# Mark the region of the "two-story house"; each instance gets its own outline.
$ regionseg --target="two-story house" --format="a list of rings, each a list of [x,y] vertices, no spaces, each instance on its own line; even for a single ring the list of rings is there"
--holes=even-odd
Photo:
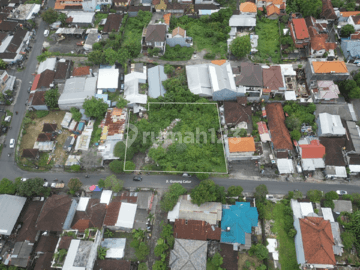
[[[252,64],[254,63],[241,62],[240,67],[233,68],[233,72],[235,75],[235,83],[238,88],[245,88],[245,92],[247,96],[249,101],[256,101],[261,98],[263,86],[263,76],[262,69],[260,65]]]
[[[302,49],[308,46],[310,42],[310,37],[306,23],[304,18],[296,18],[294,19],[290,19],[288,24],[292,38],[294,42],[295,47],[299,49]]]
[[[144,28],[142,36],[142,52],[147,52],[148,49],[152,49],[157,48],[160,50],[159,54],[163,54],[165,53],[166,43],[166,24],[152,24],[154,25],[149,25],[145,28]]]

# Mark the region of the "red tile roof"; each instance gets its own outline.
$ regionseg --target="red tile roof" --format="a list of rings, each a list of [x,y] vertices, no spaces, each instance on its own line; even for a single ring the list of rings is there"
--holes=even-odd
[[[184,239],[201,240],[205,241],[210,240],[220,240],[221,234],[221,228],[217,227],[216,226],[214,231],[213,232],[211,225],[203,221],[194,220],[176,219],[174,226],[174,237]]]
[[[258,122],[257,123],[258,127],[258,131],[260,135],[264,134],[268,134],[269,133],[266,123],[262,121]]]
[[[321,144],[319,140],[314,140],[309,143],[311,144],[304,144],[300,145],[302,151],[301,155],[303,159],[308,159],[323,158],[325,154],[325,147]]]
[[[249,152],[254,152],[256,151],[254,139],[253,137],[231,137],[229,138],[228,139],[229,151],[230,153]]]
[[[309,35],[305,20],[304,18],[299,18],[297,19],[293,19],[292,22],[294,26],[296,37],[298,39],[305,39],[309,38]]]
[[[268,118],[268,125],[270,130],[272,143],[273,143],[275,150],[293,150],[292,141],[288,130],[285,125],[285,118],[283,109],[281,103],[270,103],[266,105],[266,109]]]
[[[31,89],[31,91],[33,91],[37,89],[37,87],[41,74],[37,74],[34,79]]]
[[[360,14],[359,14],[355,16],[351,16],[353,20],[356,25],[359,24],[360,24]]]
[[[45,100],[45,95],[46,91],[39,91],[39,90],[35,92],[33,96],[31,104],[36,106],[37,105],[46,105]]]
[[[318,264],[335,265],[336,262],[333,249],[334,241],[332,233],[330,221],[324,219],[319,217],[306,217],[300,220],[299,218],[302,237],[305,259],[308,264]]]
[[[40,133],[37,138],[38,143],[39,142],[42,142],[51,141],[52,137],[52,134],[50,133]]]
[[[359,31],[355,32],[355,33],[350,35],[350,39],[360,39],[360,31]]]
[[[101,229],[104,220],[106,209],[106,204],[100,204],[100,199],[90,199],[87,206],[86,211],[76,211],[72,224],[72,229],[76,229],[80,232],[84,232],[85,230],[86,229],[94,227]]]
[[[85,76],[90,74],[90,66],[85,66],[83,67],[77,67],[73,69],[73,76]]]
[[[105,217],[104,224],[106,226],[113,226],[116,224],[118,217],[121,205],[121,202],[115,201],[113,201],[108,205]]]
[[[270,5],[266,7],[267,12],[267,16],[272,16],[270,15],[275,14],[279,15],[280,13],[280,9],[273,4],[270,4]]]

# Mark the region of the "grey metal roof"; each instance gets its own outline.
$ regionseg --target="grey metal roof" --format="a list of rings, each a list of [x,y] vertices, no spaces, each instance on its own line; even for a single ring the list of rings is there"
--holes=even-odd
[[[339,223],[337,222],[331,222],[331,228],[333,236],[333,237],[335,244],[333,247],[334,254],[337,255],[341,256],[343,252],[343,246],[340,234],[340,230]]]
[[[73,24],[80,23],[92,23],[95,15],[95,12],[91,12],[77,11],[70,11],[67,16],[73,18],[72,22]]]
[[[10,235],[14,227],[19,216],[26,201],[26,198],[24,197],[9,195],[0,195],[0,234],[6,235]]]
[[[182,269],[191,270],[206,270],[207,252],[207,241],[190,240],[182,239],[175,239],[174,249],[170,253],[170,258],[169,265],[172,270],[178,270]]]
[[[55,70],[56,62],[56,57],[52,57],[54,58],[48,58],[43,62],[41,62],[38,68],[38,69],[37,73],[40,74],[46,70],[48,69],[53,71]]]
[[[240,68],[240,75],[237,76],[235,80],[237,85],[248,86],[259,87],[263,87],[263,84],[262,69],[260,65],[256,65],[252,63],[242,62]]]
[[[159,96],[163,96],[167,92],[166,91],[162,83],[163,81],[167,80],[167,76],[164,72],[164,66],[160,65],[148,69],[148,82],[149,86],[148,95],[152,98],[158,98]]]
[[[208,70],[208,65],[204,64],[200,64],[202,65],[190,65],[186,66],[186,70],[188,85],[190,91],[195,94],[206,96],[212,96],[212,90],[209,73]]]
[[[245,15],[241,14],[243,15],[232,15],[229,21],[229,26],[232,27],[252,27],[256,26],[256,19],[254,15]]]
[[[17,266],[19,267],[26,268],[28,264],[29,258],[30,260],[30,255],[34,246],[34,244],[33,243],[25,242],[16,242],[14,248],[13,252],[11,256],[11,265]]]
[[[359,153],[360,153],[360,130],[358,126],[357,126],[355,122],[347,121],[346,123],[348,127],[351,139],[352,142],[356,152]]]
[[[150,199],[152,195],[152,192],[150,191],[142,191],[138,193],[137,204],[139,209],[149,209],[149,205]]]
[[[351,213],[353,212],[352,205],[351,201],[347,200],[333,200],[335,206],[333,210],[335,212],[339,212],[339,213],[343,212],[347,212]]]
[[[316,104],[316,116],[317,116],[322,113],[328,113],[334,115],[338,115],[343,119],[347,121],[354,121],[350,111],[350,109],[347,103],[340,103],[336,104],[331,104],[331,106],[330,106],[327,104]]]
[[[319,116],[318,120],[319,126],[318,135],[321,136],[327,136],[331,135],[340,136],[345,135],[346,131],[342,124],[341,119],[339,115],[333,115],[326,113],[320,113]]]

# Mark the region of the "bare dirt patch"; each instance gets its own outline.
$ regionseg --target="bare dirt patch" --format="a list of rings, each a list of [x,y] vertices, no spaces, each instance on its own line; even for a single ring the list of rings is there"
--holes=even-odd
[[[256,268],[257,267],[261,265],[262,263],[258,258],[249,256],[247,253],[239,253],[238,268],[238,270],[248,269],[249,270],[255,270]]]

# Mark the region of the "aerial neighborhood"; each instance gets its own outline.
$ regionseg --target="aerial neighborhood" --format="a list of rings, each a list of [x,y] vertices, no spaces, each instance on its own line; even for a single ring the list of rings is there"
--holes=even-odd
[[[267,270],[337,270],[360,270],[360,0],[106,0],[0,0],[0,270]]]

